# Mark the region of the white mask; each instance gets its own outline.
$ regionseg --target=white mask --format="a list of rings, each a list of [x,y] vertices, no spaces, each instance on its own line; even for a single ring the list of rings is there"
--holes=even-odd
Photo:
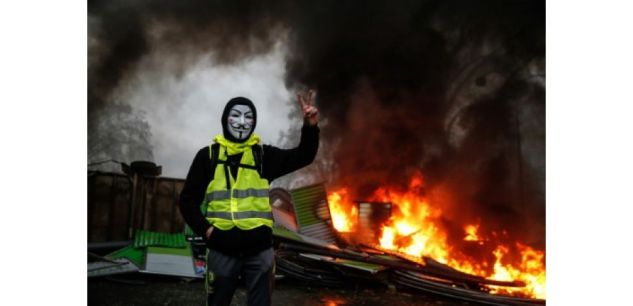
[[[245,105],[235,105],[230,109],[227,121],[227,129],[232,136],[241,141],[246,139],[250,134],[252,130],[254,121],[254,114],[252,110],[249,106]]]

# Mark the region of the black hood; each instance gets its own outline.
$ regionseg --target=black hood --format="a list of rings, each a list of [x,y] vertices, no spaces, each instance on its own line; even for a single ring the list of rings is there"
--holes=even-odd
[[[224,137],[229,141],[237,143],[241,143],[247,140],[254,131],[257,123],[257,114],[256,109],[252,101],[246,98],[242,97],[235,97],[228,101],[224,109],[221,119],[221,123]],[[244,105],[248,106],[252,109],[254,121],[252,127],[251,131],[244,140],[239,140],[232,136],[229,132],[227,128],[227,122],[230,109],[236,105]]]

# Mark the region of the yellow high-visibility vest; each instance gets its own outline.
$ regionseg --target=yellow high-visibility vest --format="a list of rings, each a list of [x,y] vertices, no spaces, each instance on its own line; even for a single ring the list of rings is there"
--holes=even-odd
[[[207,188],[205,198],[206,208],[206,218],[215,227],[222,230],[229,230],[235,226],[243,230],[249,230],[264,225],[272,228],[273,222],[272,211],[269,200],[269,181],[261,177],[255,167],[255,162],[252,147],[244,151],[239,164],[253,166],[253,168],[238,167],[237,178],[233,178],[231,173],[226,164],[226,146],[219,145],[218,163],[215,168],[214,176]],[[230,189],[227,189],[227,176],[230,181]],[[214,151],[210,146],[210,152]]]

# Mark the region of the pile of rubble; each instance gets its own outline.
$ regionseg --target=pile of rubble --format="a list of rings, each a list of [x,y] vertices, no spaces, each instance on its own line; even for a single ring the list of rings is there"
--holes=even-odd
[[[423,262],[415,261],[399,254],[373,248],[364,244],[356,245],[347,243],[333,228],[328,206],[325,188],[321,183],[288,191],[277,188],[270,191],[275,223],[273,231],[275,240],[277,271],[286,276],[325,286],[342,286],[353,283],[368,282],[436,294],[462,300],[491,305],[545,305],[545,300],[523,298],[490,294],[486,286],[520,287],[526,284],[516,281],[497,281],[461,272],[427,257],[423,257]],[[389,205],[362,205],[370,203],[360,203],[359,223],[368,226],[378,225],[388,217],[385,207]],[[372,212],[369,207],[375,207]]]
[[[428,257],[414,260],[400,254],[378,249],[362,244],[351,244],[333,228],[324,184],[317,184],[288,191],[280,188],[271,189],[270,196],[275,223],[273,230],[277,270],[277,277],[297,279],[316,285],[335,287],[340,287],[363,283],[425,292],[462,300],[491,305],[545,305],[544,300],[490,294],[487,286],[520,287],[526,285],[517,281],[497,281],[461,272]],[[182,233],[161,233],[137,230],[131,243],[127,246],[105,256],[92,255],[98,259],[88,263],[88,276],[92,277],[123,273],[147,273],[192,278],[204,278],[204,257],[206,252],[204,242],[187,229]],[[376,227],[390,216],[390,205],[377,203],[359,203],[359,224],[368,227]]]

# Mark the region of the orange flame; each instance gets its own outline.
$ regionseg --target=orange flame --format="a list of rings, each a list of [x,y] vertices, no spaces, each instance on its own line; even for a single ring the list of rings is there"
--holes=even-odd
[[[506,264],[502,263],[503,257],[507,255],[509,251],[507,247],[500,246],[493,252],[496,258],[494,266],[494,273],[490,278],[498,280],[509,280],[518,279],[524,281],[527,285],[523,288],[503,288],[490,285],[491,293],[503,293],[517,295],[525,295],[544,299],[546,294],[545,285],[546,278],[544,262],[544,252],[536,250],[517,242],[517,246],[521,253],[521,263],[516,267],[510,264]]]
[[[325,298],[323,301],[324,305],[328,306],[332,306],[345,305],[345,301],[341,299],[335,298]]]
[[[518,288],[510,288],[489,286],[490,293],[538,298],[545,299],[545,273],[544,252],[533,249],[521,243],[516,243],[516,247],[521,259],[513,262],[510,248],[498,242],[488,261],[476,261],[448,244],[447,231],[440,226],[441,209],[432,206],[422,191],[424,180],[419,173],[412,178],[406,191],[397,191],[393,189],[382,187],[376,190],[370,200],[392,203],[394,208],[390,220],[381,226],[381,234],[376,243],[376,247],[397,252],[422,262],[422,256],[427,256],[461,271],[495,280],[508,281],[523,281],[527,286]],[[355,205],[346,199],[347,189],[342,189],[327,196],[335,229],[340,232],[354,231],[358,216]],[[493,240],[480,232],[479,224],[466,224],[464,228],[465,236],[463,241],[474,241],[482,247],[484,243],[494,243],[499,237],[493,233]]]
[[[394,203],[399,208],[392,213],[391,224],[382,226],[382,236],[379,240],[380,246],[385,249],[394,250],[416,257],[429,256],[445,264],[449,248],[446,242],[446,235],[433,223],[432,219],[438,216],[440,212],[432,209],[428,202],[424,198],[415,197],[408,193],[402,193],[384,188],[379,188],[374,194],[374,198],[380,201]],[[421,177],[414,177],[409,185],[410,189],[416,189],[422,186],[422,178]]]
[[[347,198],[347,189],[343,188],[336,192],[331,193],[327,197],[330,213],[334,228],[339,232],[350,232],[355,228],[358,217],[357,207],[353,204],[349,204],[350,202]]]
[[[480,241],[481,239],[477,234],[477,233],[479,226],[477,225],[467,225],[464,229],[467,235],[464,238],[465,241]]]

